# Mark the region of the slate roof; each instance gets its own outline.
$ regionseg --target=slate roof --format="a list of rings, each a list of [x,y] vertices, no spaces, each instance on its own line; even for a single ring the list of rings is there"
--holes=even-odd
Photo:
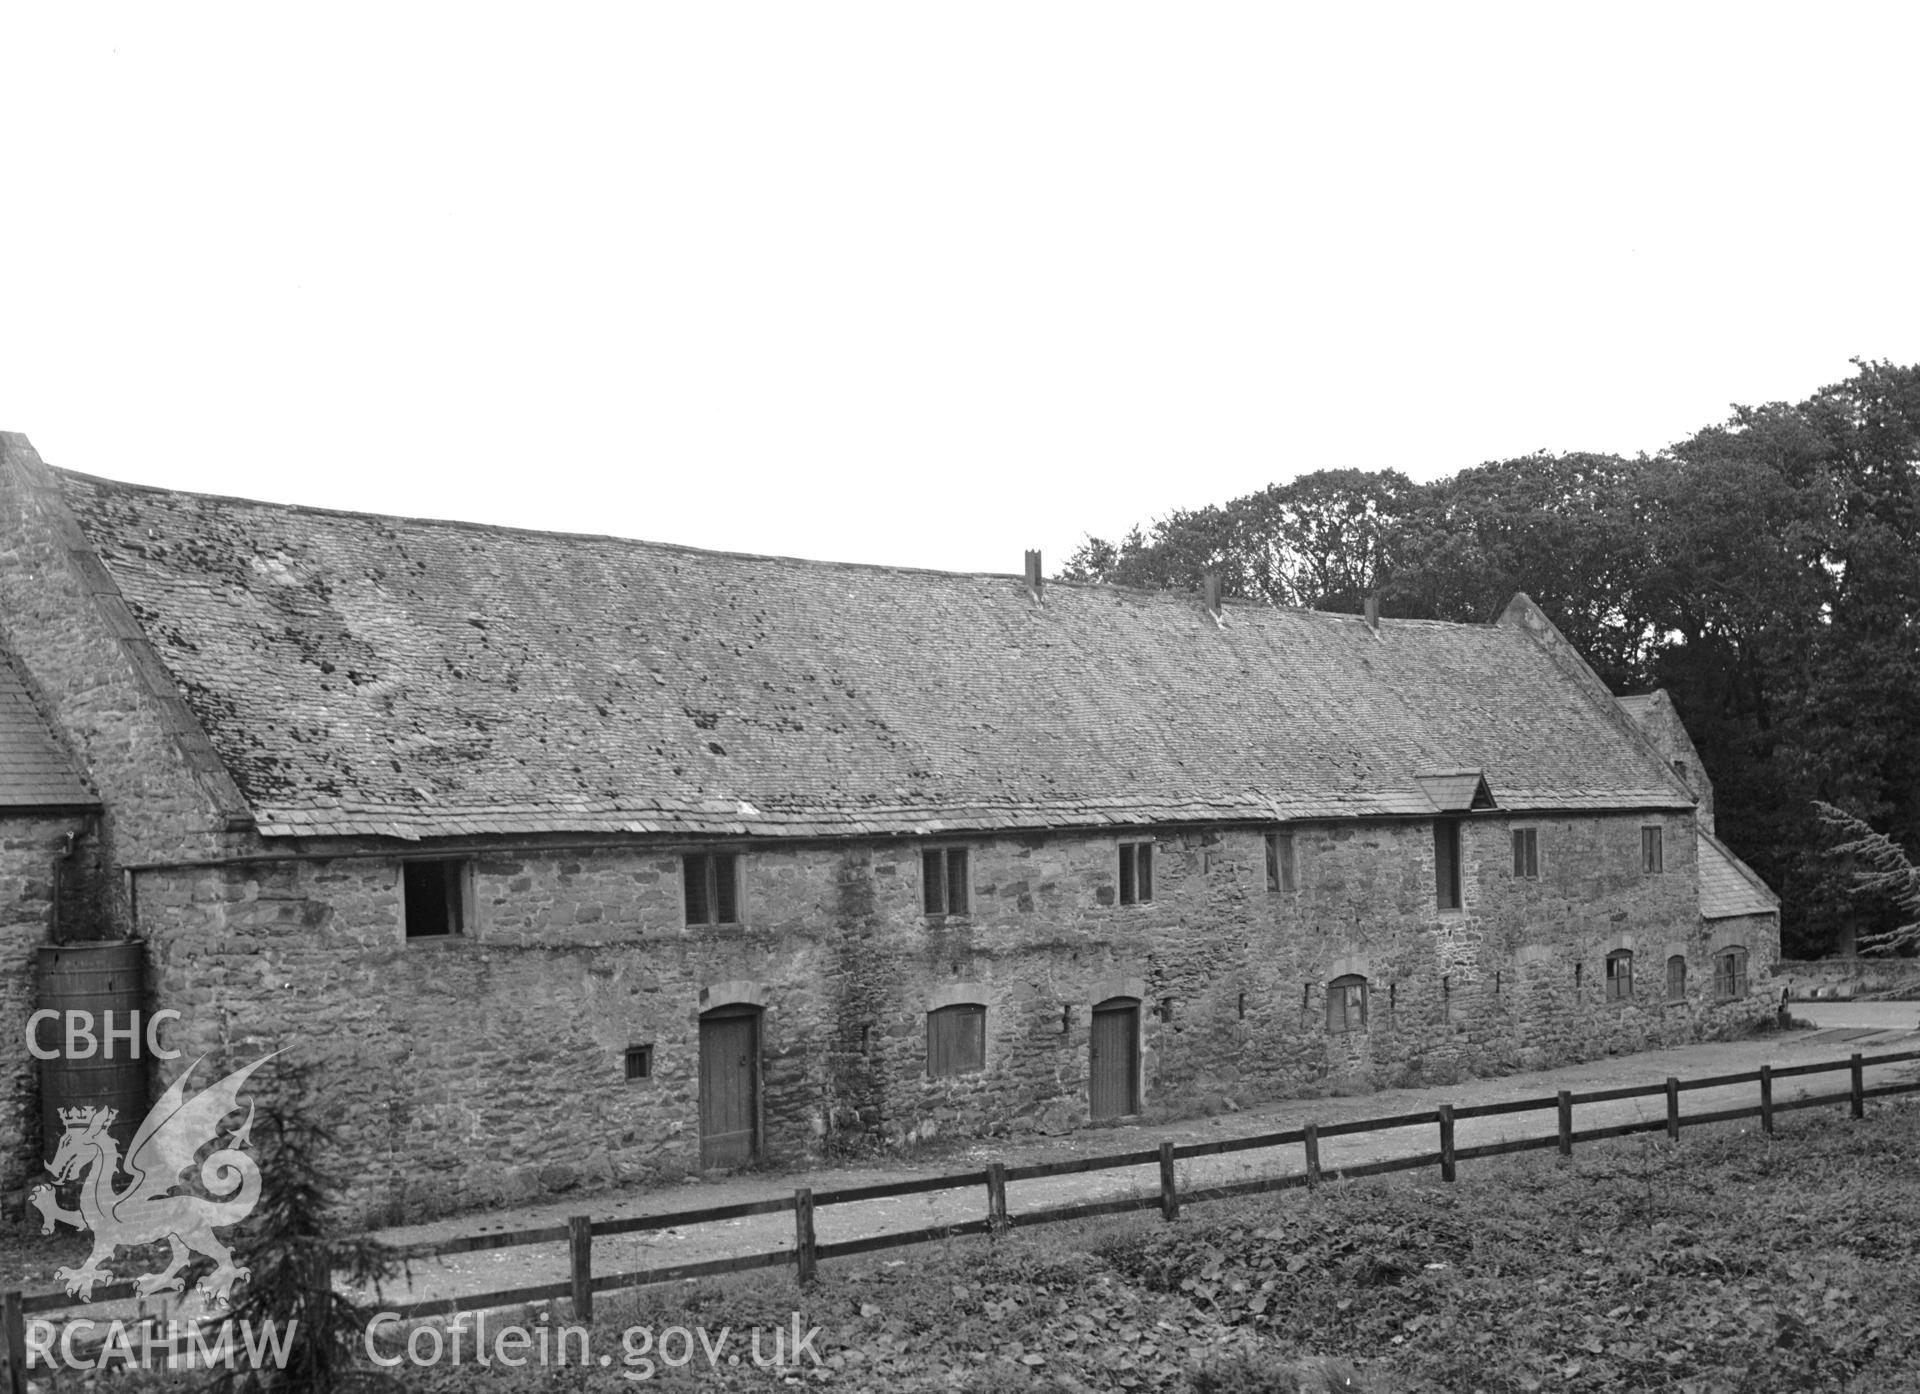
[[[1779,897],[1722,842],[1702,828],[1700,832],[1698,863],[1700,911],[1704,920],[1777,912]]]
[[[418,837],[571,831],[822,835],[1434,813],[1418,777],[1440,771],[1480,771],[1505,809],[1690,808],[1691,798],[1652,751],[1518,627],[1392,621],[1230,604],[1218,625],[1192,596],[1051,583],[1036,606],[1018,577],[945,573],[708,552],[646,542],[345,513],[163,491],[55,471],[64,498],[268,834]]]
[[[99,800],[38,711],[10,658],[0,651],[0,810],[98,807]]]
[[[1659,693],[1650,693],[1621,696],[1616,699],[1621,708],[1637,723],[1642,723],[1646,720],[1653,703]]]

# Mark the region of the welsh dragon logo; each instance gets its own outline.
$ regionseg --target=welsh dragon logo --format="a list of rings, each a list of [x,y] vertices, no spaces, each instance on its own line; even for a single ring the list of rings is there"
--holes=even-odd
[[[164,1271],[139,1276],[134,1285],[141,1295],[185,1289],[180,1273],[197,1250],[217,1265],[196,1287],[211,1305],[229,1305],[232,1285],[250,1274],[234,1265],[231,1251],[215,1234],[216,1228],[233,1225],[251,1213],[260,1193],[260,1170],[247,1152],[254,1113],[250,1100],[246,1119],[200,1164],[200,1182],[213,1198],[173,1194],[204,1144],[216,1140],[221,1120],[237,1109],[239,1090],[250,1074],[272,1056],[268,1054],[187,1099],[184,1088],[199,1060],[181,1074],[151,1109],[131,1141],[124,1163],[109,1128],[117,1112],[88,1106],[59,1112],[66,1129],[47,1168],[60,1183],[85,1174],[75,1211],[59,1205],[52,1185],[35,1186],[27,1199],[43,1215],[43,1234],[53,1234],[57,1221],[94,1234],[93,1249],[83,1266],[55,1270],[68,1295],[91,1301],[94,1284],[113,1282],[113,1273],[101,1267],[120,1245],[135,1246],[165,1240],[171,1245],[171,1263]],[[112,1182],[122,1164],[131,1180],[116,1193]]]

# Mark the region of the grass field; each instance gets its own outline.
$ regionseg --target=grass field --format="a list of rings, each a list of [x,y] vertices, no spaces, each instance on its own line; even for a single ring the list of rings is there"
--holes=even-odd
[[[1585,1147],[1571,1163],[1540,1155],[1465,1165],[1455,1186],[1428,1179],[1336,1183],[1263,1201],[1191,1207],[1174,1225],[1148,1215],[1043,1228],[828,1264],[804,1294],[786,1272],[601,1298],[588,1363],[506,1370],[473,1364],[470,1334],[462,1363],[402,1364],[391,1372],[410,1390],[629,1389],[650,1384],[878,1390],[1410,1390],[1920,1390],[1920,1106],[1874,1108],[1862,1123],[1825,1113],[1785,1121],[1773,1140],[1753,1129],[1690,1133],[1680,1145],[1636,1139]],[[793,1337],[796,1312],[802,1331],[819,1328],[806,1352],[781,1372],[755,1368],[748,1333],[758,1327],[768,1357],[776,1328]]]

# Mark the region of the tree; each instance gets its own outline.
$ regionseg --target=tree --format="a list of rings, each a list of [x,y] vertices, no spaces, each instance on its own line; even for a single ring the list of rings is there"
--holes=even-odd
[[[1886,898],[1906,919],[1891,929],[1862,937],[1858,944],[1863,953],[1886,953],[1910,951],[1920,946],[1920,867],[1915,866],[1900,843],[1873,829],[1868,823],[1831,804],[1819,802],[1815,805],[1821,822],[1835,834],[1847,839],[1832,848],[1830,855],[1845,862],[1857,895]]]

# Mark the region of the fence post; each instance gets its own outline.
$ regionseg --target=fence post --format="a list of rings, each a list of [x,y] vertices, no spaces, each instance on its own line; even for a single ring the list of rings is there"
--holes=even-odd
[[[1449,1104],[1440,1104],[1438,1108],[1441,1168],[1443,1181],[1450,1183],[1456,1181],[1455,1126],[1453,1106]]]
[[[1850,1108],[1852,1118],[1859,1119],[1864,1117],[1863,1073],[1862,1055],[1856,1052],[1850,1056],[1851,1089]]]
[[[801,1285],[809,1284],[814,1280],[817,1262],[814,1222],[813,1198],[810,1188],[801,1187],[795,1193],[796,1252],[798,1263],[798,1275]]]
[[[1774,1132],[1773,1105],[1773,1087],[1772,1068],[1770,1064],[1763,1064],[1759,1070],[1761,1120],[1764,1131],[1770,1135]]]
[[[592,1236],[591,1219],[587,1216],[570,1216],[568,1222],[570,1233],[571,1278],[573,1315],[575,1320],[584,1323],[592,1323]]]
[[[1164,1219],[1171,1222],[1179,1217],[1179,1206],[1174,1165],[1174,1144],[1169,1140],[1163,1140],[1159,1146],[1159,1165],[1161,1189],[1161,1206]]]
[[[1321,1180],[1318,1130],[1316,1125],[1310,1123],[1303,1126],[1303,1142],[1305,1153],[1307,1182],[1309,1186],[1317,1186]]]
[[[1666,1128],[1669,1139],[1677,1142],[1680,1134],[1679,1080],[1675,1077],[1669,1076],[1666,1082],[1666,1101],[1667,1113]]]
[[[995,1160],[987,1167],[986,1180],[988,1195],[990,1232],[998,1234],[1009,1228],[1010,1224],[1007,1213],[1006,1188],[1006,1168],[1004,1162]]]
[[[21,1292],[13,1289],[0,1296],[0,1356],[5,1358],[7,1378],[5,1394],[27,1394],[25,1332]]]
[[[1573,1150],[1572,1103],[1571,1092],[1565,1089],[1558,1091],[1557,1108],[1559,1151],[1563,1157],[1571,1157]]]

